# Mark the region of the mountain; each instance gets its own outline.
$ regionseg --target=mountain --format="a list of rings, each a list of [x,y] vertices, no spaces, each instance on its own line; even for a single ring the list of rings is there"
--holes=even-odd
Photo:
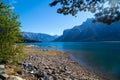
[[[22,32],[22,35],[24,39],[28,41],[28,40],[33,41],[38,41],[42,42],[41,41],[43,42],[46,41],[44,42],[51,41],[55,40],[58,36],[54,35],[56,36],[47,35],[49,34],[38,33],[26,32]]]
[[[110,25],[108,25],[101,23],[93,23],[93,19],[87,19],[82,25],[73,27],[72,29],[68,29],[64,30],[63,35],[56,39],[55,41],[71,42],[87,41],[120,41],[120,22],[116,22]]]

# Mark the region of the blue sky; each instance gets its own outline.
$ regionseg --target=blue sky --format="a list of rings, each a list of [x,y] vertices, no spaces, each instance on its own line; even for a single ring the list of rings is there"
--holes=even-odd
[[[74,17],[70,15],[66,16],[56,13],[56,8],[57,10],[58,6],[52,7],[48,6],[50,5],[48,4],[54,0],[14,0],[11,2],[14,7],[15,7],[14,10],[19,16],[19,21],[20,21],[22,26],[21,30],[27,32],[44,33],[50,34],[53,35],[61,35],[63,31],[63,30],[68,29],[81,24],[88,18],[94,17],[93,16],[93,14],[89,13],[79,12],[81,13],[77,14],[77,17]]]

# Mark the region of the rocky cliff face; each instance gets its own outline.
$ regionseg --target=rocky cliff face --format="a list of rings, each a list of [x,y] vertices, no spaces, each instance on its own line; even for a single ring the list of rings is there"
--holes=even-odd
[[[47,34],[39,33],[26,32],[23,32],[22,34],[23,38],[29,40],[41,41],[45,42],[43,41],[52,41],[58,37],[59,36],[52,36]]]
[[[72,42],[85,41],[120,41],[120,22],[115,22],[114,24],[108,25],[101,23],[93,23],[92,20],[94,19],[86,19],[88,20],[81,25],[80,26],[76,26],[71,29],[64,30],[63,35],[56,39],[55,41],[71,42],[72,40]]]

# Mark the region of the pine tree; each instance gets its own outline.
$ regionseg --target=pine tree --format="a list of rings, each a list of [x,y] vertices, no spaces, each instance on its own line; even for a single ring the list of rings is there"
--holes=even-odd
[[[18,17],[13,11],[11,8],[11,6],[5,3],[1,0],[0,1],[0,63],[5,63],[9,61],[14,58],[14,57],[18,52],[19,54],[19,52],[15,43],[19,41],[20,29],[20,23],[17,21]]]

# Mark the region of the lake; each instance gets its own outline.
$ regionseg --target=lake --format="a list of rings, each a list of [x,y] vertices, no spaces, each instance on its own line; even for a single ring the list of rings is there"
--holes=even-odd
[[[113,42],[115,41],[110,41],[106,42],[50,42],[34,43],[25,43],[28,45],[34,45],[38,46],[43,49],[58,50],[63,51],[69,54],[71,58],[72,59],[79,63],[83,66],[90,68],[93,70],[104,73],[105,76],[109,76],[112,80],[120,80],[120,43],[119,41]]]

